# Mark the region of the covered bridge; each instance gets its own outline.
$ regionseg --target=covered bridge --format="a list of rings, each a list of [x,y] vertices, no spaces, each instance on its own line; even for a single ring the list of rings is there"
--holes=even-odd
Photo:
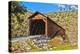
[[[37,12],[35,13],[27,19],[29,19],[29,27],[30,35],[44,35],[48,36],[52,38],[56,36],[56,35],[60,35],[64,38],[62,39],[65,39],[64,34],[65,36],[65,30],[63,28],[53,21],[48,17],[42,14],[42,13]]]

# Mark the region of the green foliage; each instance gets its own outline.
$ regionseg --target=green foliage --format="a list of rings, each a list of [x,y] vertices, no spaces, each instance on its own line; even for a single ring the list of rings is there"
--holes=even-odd
[[[22,2],[14,1],[9,2],[11,3],[11,13],[16,13],[14,14],[18,13],[22,13],[27,12],[26,7],[22,6],[21,3]]]
[[[21,5],[21,2],[13,1],[10,2],[11,6],[10,5],[11,9],[10,8],[11,12],[10,11],[11,18],[11,37],[22,36],[27,36],[29,32],[28,31],[29,28],[28,23],[28,18],[32,13],[27,11],[25,7]],[[27,16],[27,14],[28,14],[28,15]]]
[[[29,12],[25,12],[25,14],[24,15],[19,13],[18,14],[20,18],[17,18],[17,16],[13,14],[12,13],[11,20],[11,34],[12,36],[10,37],[23,36],[28,36],[29,32],[29,26],[28,17],[32,15],[33,14]]]

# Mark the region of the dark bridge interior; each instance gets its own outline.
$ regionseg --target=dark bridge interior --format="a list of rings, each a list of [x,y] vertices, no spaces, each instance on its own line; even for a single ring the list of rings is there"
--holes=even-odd
[[[44,21],[39,19],[40,20],[34,20],[31,22],[30,31],[30,35],[41,35],[45,34],[45,22]]]

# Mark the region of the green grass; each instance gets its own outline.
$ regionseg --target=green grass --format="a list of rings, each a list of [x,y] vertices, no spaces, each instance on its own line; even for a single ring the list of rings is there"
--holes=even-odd
[[[77,49],[78,48],[77,45],[73,46],[72,46],[69,44],[64,44],[66,45],[61,45],[54,47],[52,47],[52,50],[68,50]]]

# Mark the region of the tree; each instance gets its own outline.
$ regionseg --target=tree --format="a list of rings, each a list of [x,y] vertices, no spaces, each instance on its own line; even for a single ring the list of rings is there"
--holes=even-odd
[[[26,7],[22,6],[21,3],[22,2],[14,1],[9,2],[11,3],[11,13],[16,13],[14,14],[18,13],[22,13],[27,12]]]
[[[22,6],[21,3],[22,2],[14,1],[10,1],[9,5],[10,3],[10,14],[8,15],[10,15],[14,14],[17,18],[17,21],[20,23],[22,23],[23,20],[19,18],[21,17],[17,14],[26,14],[24,13],[28,11],[27,10],[26,7]]]
[[[9,19],[10,31],[10,36],[13,37],[19,36],[22,35],[22,32],[20,32],[23,27],[22,24],[24,22],[25,12],[27,12],[27,11],[26,7],[23,6],[21,2],[14,1],[10,1],[9,4]]]

